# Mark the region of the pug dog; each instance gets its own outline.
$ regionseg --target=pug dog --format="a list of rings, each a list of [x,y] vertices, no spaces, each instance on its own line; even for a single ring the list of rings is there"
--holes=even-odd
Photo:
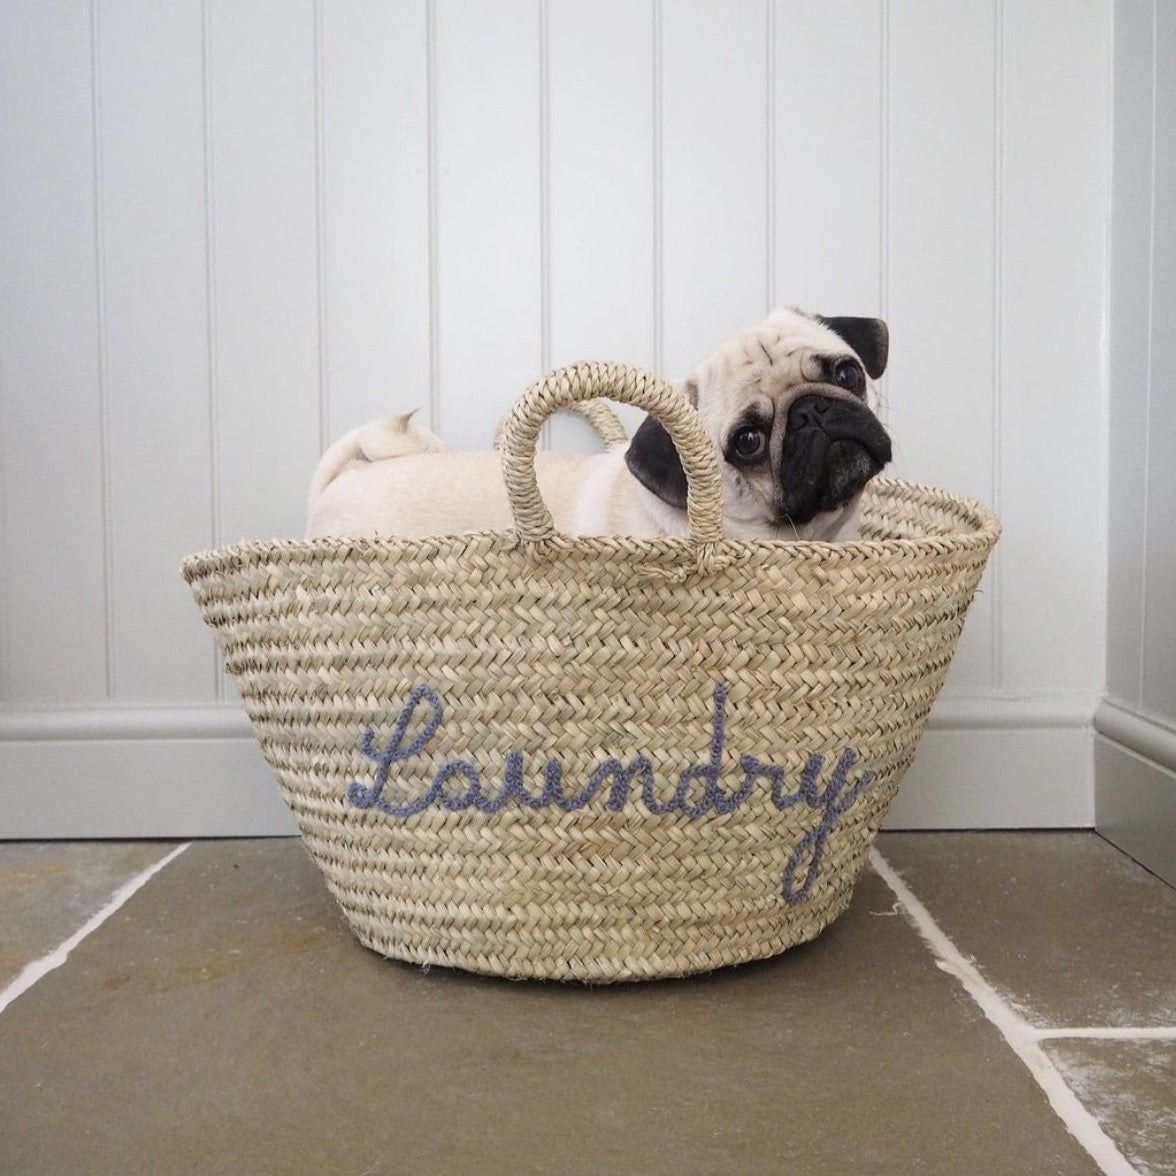
[[[889,336],[885,323],[874,318],[832,317],[782,309],[719,346],[679,387],[695,408],[720,457],[725,502],[724,527],[728,538],[847,541],[858,537],[858,509],[863,488],[891,459],[891,440],[875,413],[872,383],[886,370]],[[347,434],[327,450],[313,475],[309,495],[307,536],[392,536],[409,538],[511,528],[512,524],[498,455],[492,452],[449,452],[435,435],[412,422],[411,415],[371,422]],[[648,416],[630,439],[595,455],[547,451],[536,453],[537,482],[558,530],[570,535],[684,536],[687,532],[685,474],[668,432]]]

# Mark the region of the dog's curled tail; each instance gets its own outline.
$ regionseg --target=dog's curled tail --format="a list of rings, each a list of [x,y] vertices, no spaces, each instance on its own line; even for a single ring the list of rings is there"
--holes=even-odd
[[[442,451],[444,446],[440,438],[426,428],[411,423],[417,409],[398,417],[375,419],[351,431],[333,443],[322,456],[312,476],[308,498],[311,507],[338,476],[347,470],[361,464],[420,453]]]

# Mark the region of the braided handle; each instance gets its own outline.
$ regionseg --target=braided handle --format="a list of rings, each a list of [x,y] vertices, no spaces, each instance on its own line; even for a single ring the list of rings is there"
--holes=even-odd
[[[623,424],[613,409],[602,398],[574,403],[568,407],[568,411],[585,419],[608,448],[629,441],[629,436]],[[501,450],[506,421],[505,417],[500,420],[495,429],[492,443],[495,450]]]
[[[653,415],[667,430],[677,450],[687,478],[687,512],[690,537],[696,545],[716,543],[723,538],[723,494],[716,452],[694,408],[680,392],[654,374],[623,364],[583,362],[555,370],[529,387],[510,410],[503,431],[503,472],[517,535],[526,544],[540,543],[555,536],[554,522],[539,493],[534,464],[536,442],[544,420],[557,410],[602,396],[641,408]]]
[[[611,447],[629,440],[628,434],[616,413],[601,398],[575,403],[570,410],[583,417],[593,428],[607,447]]]

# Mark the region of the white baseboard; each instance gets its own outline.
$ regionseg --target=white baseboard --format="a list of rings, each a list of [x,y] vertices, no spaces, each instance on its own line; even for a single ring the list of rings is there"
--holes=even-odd
[[[1094,792],[1091,721],[1096,699],[1083,695],[988,696],[965,698],[946,696],[937,704],[915,760],[884,823],[887,829],[1088,828],[1094,824]]]
[[[929,729],[885,822],[885,828],[906,830],[1069,828],[1091,828],[1094,823],[1094,795],[1090,729],[1071,728],[1028,730],[991,728],[987,730],[953,731]]]
[[[251,738],[158,738],[26,740],[0,742],[0,839],[203,837],[208,836],[262,836],[297,832],[269,770]]]
[[[1161,721],[1111,700],[1099,706],[1095,719],[1096,813],[1098,832],[1156,874],[1176,887],[1176,730]]]
[[[1106,699],[1097,708],[1094,719],[1094,726],[1097,733],[1172,773],[1176,773],[1176,729],[1161,719],[1134,709],[1116,700]]]
[[[247,719],[237,706],[180,707],[0,713],[0,839],[241,836],[285,835],[296,830],[253,740]],[[1095,701],[1082,695],[944,697],[937,706],[917,757],[891,811],[886,827],[896,829],[1090,827],[1095,819],[1090,723]]]

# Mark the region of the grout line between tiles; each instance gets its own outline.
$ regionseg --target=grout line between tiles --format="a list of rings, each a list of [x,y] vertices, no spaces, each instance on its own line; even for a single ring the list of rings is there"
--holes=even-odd
[[[155,863],[123,884],[103,907],[72,935],[51,952],[27,964],[13,981],[0,992],[0,1013],[4,1012],[11,1003],[31,988],[47,974],[65,964],[71,952],[91,934],[100,927],[157,874],[165,868],[191,846],[191,841],[177,847]]]
[[[938,925],[929,911],[879,852],[875,849],[870,852],[870,864],[894,894],[905,916],[930,949],[940,970],[956,978],[987,1018],[1000,1032],[1009,1046],[1027,1068],[1066,1127],[1106,1176],[1140,1176],[1068,1085],[1040,1043],[1038,1034],[1051,1032],[1034,1029],[1014,1012]]]
[[[1096,1026],[1092,1027],[1026,1028],[1027,1033],[1036,1041],[1050,1040],[1086,1039],[1093,1040],[1151,1041],[1176,1040],[1176,1027],[1169,1026],[1151,1027],[1107,1027]]]

